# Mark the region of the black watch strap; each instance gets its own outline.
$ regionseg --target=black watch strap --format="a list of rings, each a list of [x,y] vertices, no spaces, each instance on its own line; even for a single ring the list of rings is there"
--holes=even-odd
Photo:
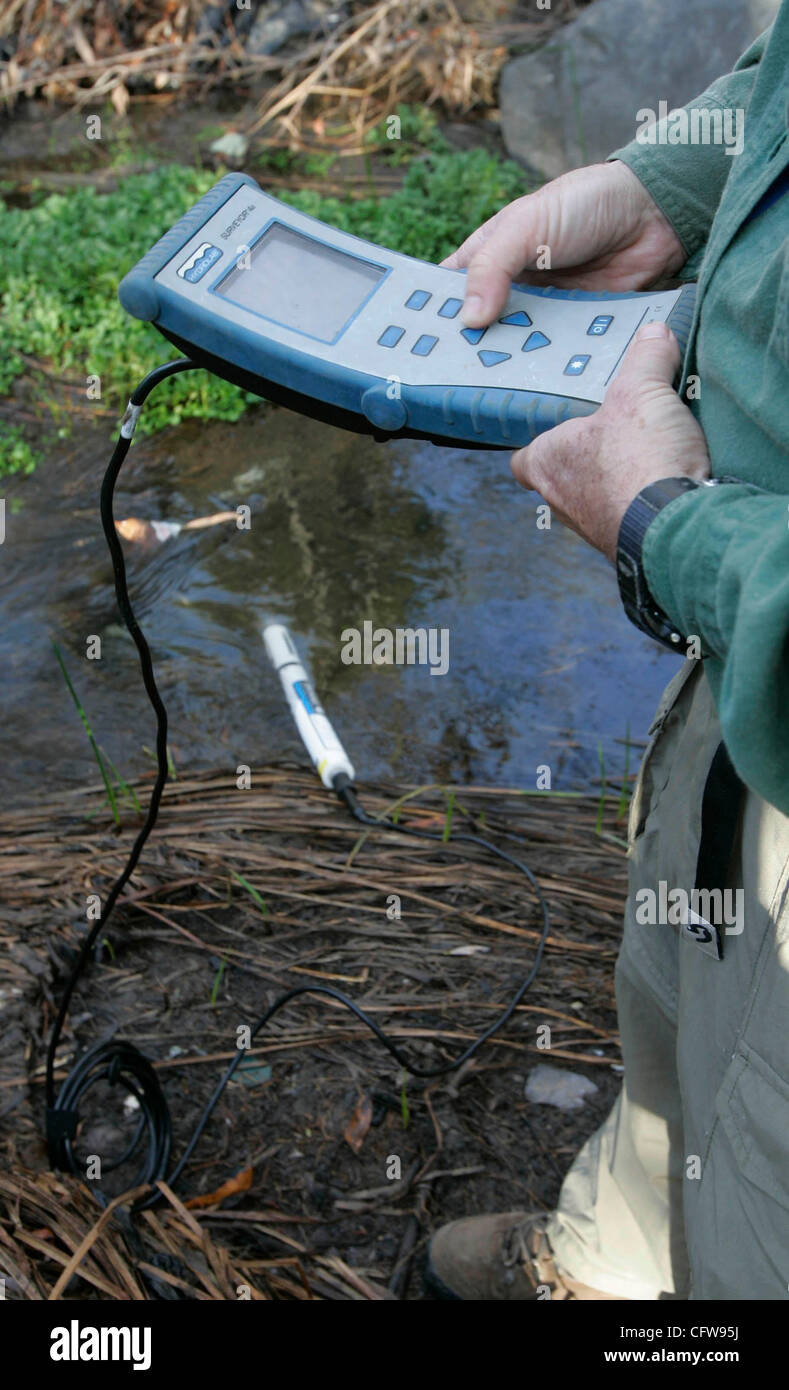
[[[616,567],[621,599],[628,618],[639,628],[671,650],[685,655],[685,638],[653,599],[648,586],[642,562],[643,539],[647,529],[658,513],[670,502],[686,492],[697,488],[699,484],[686,476],[663,479],[644,488],[632,501],[622,519],[618,537]]]

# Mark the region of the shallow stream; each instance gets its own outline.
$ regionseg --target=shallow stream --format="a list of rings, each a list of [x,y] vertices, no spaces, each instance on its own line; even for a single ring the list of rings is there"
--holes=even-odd
[[[384,775],[415,782],[444,780],[535,787],[538,765],[549,765],[555,790],[597,785],[600,742],[608,777],[622,775],[627,725],[634,742],[643,741],[659,693],[677,662],[631,628],[620,607],[612,567],[561,526],[537,529],[537,498],[513,484],[506,454],[467,452],[405,442],[380,445],[262,405],[236,423],[186,424],[135,443],[121,475],[115,517],[183,521],[244,503],[252,507],[249,531],[226,523],[150,546],[126,544],[133,602],[149,640],[170,718],[170,739],[176,768],[251,764],[303,753],[258,636],[262,619],[285,620],[311,667],[317,691],[354,761],[359,779]],[[55,637],[98,741],[126,778],[150,767],[155,725],[140,683],[135,649],[119,623],[98,511],[98,491],[115,432],[109,423],[75,433],[29,480],[7,480],[0,647],[4,672],[4,776],[7,802],[40,798],[43,790],[97,780],[95,763],[50,645]],[[367,621],[377,628],[448,628],[449,670],[438,677],[426,666],[343,665],[340,634]],[[101,660],[87,659],[88,638],[101,637]]]

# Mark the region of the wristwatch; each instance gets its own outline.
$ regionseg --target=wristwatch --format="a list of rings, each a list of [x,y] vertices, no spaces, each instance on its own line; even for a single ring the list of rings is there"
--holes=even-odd
[[[642,545],[647,528],[664,507],[684,493],[702,486],[715,486],[725,483],[741,483],[742,479],[726,476],[709,479],[699,483],[685,476],[663,479],[646,487],[633,499],[623,517],[618,534],[616,565],[620,595],[627,616],[636,626],[670,650],[684,654],[688,635],[680,633],[676,626],[655,601],[650,593],[642,561]]]

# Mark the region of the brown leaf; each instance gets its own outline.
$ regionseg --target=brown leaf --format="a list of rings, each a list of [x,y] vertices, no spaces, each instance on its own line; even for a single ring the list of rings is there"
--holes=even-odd
[[[214,1205],[230,1196],[250,1189],[252,1185],[254,1167],[250,1166],[227,1181],[212,1193],[199,1195],[185,1202],[184,1206],[190,1209],[201,1208]]]
[[[345,1131],[344,1138],[355,1153],[360,1151],[365,1137],[370,1127],[373,1111],[372,1103],[369,1095],[364,1095],[359,1101]]]

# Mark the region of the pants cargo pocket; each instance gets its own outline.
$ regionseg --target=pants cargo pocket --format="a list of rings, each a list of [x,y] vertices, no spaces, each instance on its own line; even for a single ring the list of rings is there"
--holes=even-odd
[[[789,1142],[789,1084],[746,1044],[741,1045],[729,1066],[717,1098],[715,1123],[707,1154],[702,1159],[701,1179],[685,1178],[686,1225],[693,1254],[693,1299],[789,1300],[789,1168],[786,1161]]]

